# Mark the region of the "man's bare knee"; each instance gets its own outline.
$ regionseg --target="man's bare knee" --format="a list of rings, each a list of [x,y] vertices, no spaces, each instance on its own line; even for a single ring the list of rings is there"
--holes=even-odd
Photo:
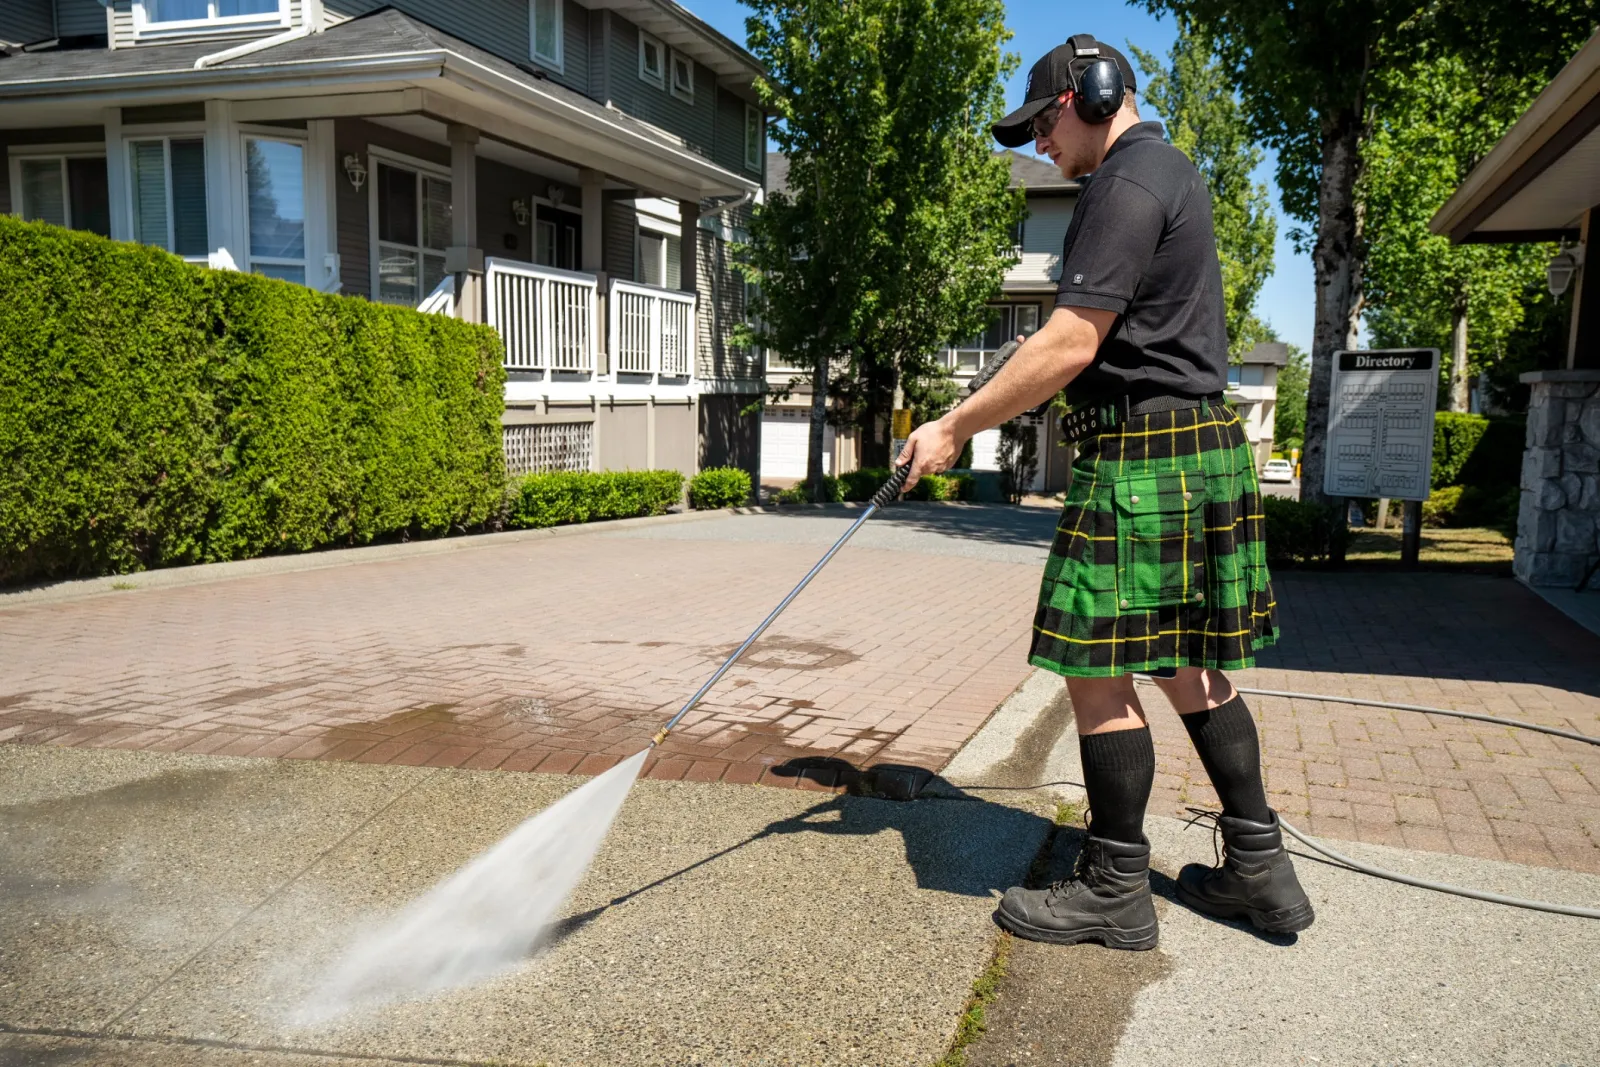
[[[1113,678],[1067,678],[1067,686],[1072,703],[1079,736],[1120,730],[1139,729],[1147,724],[1129,675]]]
[[[1234,698],[1237,694],[1227,676],[1220,670],[1196,667],[1178,667],[1175,677],[1153,679],[1178,714],[1188,714],[1221,706]]]

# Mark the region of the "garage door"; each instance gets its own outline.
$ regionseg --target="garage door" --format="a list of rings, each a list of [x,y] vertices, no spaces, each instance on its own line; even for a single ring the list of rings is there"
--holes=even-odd
[[[761,451],[761,473],[764,478],[803,479],[807,472],[807,455],[809,440],[809,410],[791,409],[764,414],[762,422]],[[831,473],[834,430],[830,426],[825,428],[823,464],[825,473]]]

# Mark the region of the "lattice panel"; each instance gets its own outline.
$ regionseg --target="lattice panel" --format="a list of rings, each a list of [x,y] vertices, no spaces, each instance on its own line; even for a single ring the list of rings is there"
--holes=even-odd
[[[503,426],[503,441],[508,473],[521,474],[550,471],[585,471],[591,469],[593,450],[593,424],[588,422]]]

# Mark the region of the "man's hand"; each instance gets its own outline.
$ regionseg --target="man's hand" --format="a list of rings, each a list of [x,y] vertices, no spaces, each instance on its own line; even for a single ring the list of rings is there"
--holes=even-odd
[[[914,430],[895,462],[896,467],[908,462],[914,463],[902,491],[909,492],[923,475],[940,473],[954,464],[966,442],[966,438],[958,437],[950,424],[950,416],[946,415],[937,421],[922,424]]]

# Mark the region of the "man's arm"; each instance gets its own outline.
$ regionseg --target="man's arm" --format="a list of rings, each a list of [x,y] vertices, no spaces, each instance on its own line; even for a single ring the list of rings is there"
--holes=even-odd
[[[914,463],[904,488],[911,489],[922,475],[941,472],[954,464],[967,440],[979,432],[1002,423],[1051,399],[1088,366],[1117,318],[1117,312],[1086,307],[1057,307],[1040,330],[1026,340],[989,383],[940,419],[917,427],[894,464]]]

